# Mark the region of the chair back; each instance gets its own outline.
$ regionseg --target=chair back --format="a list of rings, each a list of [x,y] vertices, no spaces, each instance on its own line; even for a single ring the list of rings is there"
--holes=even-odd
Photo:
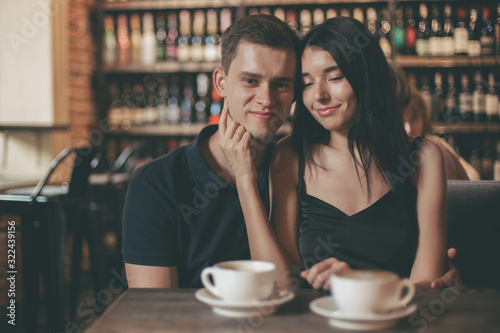
[[[500,181],[467,181],[449,180],[448,185],[448,246],[457,248],[458,252],[454,262],[460,272],[464,285],[477,288],[500,288]]]
[[[88,146],[84,147],[74,148],[75,154],[75,159],[72,171],[70,183],[69,188],[68,197],[72,198],[79,197],[84,197],[87,193],[88,188],[89,184],[89,176],[92,170],[92,162],[97,152],[97,148],[92,146]]]

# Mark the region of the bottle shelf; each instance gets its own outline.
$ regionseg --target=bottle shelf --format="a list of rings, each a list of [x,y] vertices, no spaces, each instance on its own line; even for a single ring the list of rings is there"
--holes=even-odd
[[[486,56],[474,58],[465,56],[445,57],[431,57],[409,56],[398,56],[394,59],[399,65],[405,68],[444,68],[467,67],[488,67],[500,65],[500,57],[494,56]],[[112,65],[104,65],[102,69],[103,73],[163,73],[186,72],[190,73],[207,72],[212,72],[221,63],[217,62],[189,62],[167,61],[162,61],[151,65],[134,64]]]
[[[500,135],[500,123],[489,123],[485,122],[471,123],[464,123],[466,122],[456,123],[434,122],[432,126],[434,134],[496,134]]]
[[[174,9],[203,8],[234,7],[241,6],[243,1],[244,0],[213,0],[209,1],[205,0],[142,0],[120,1],[119,0],[105,2],[103,6],[105,10],[111,11],[112,10],[151,10]]]
[[[111,134],[115,136],[138,137],[196,137],[202,128],[209,124],[203,123],[196,123],[194,124],[162,124],[140,125],[134,125],[127,129],[116,129],[111,131]],[[291,124],[287,122],[280,127],[275,136],[285,136],[291,132]]]
[[[464,67],[481,67],[496,66],[500,64],[500,57],[496,56],[471,57],[465,56],[439,57],[405,56],[396,56],[395,61],[401,66],[407,68],[421,67],[430,68],[441,68]]]
[[[103,65],[102,71],[109,74],[118,73],[172,73],[185,72],[190,73],[207,72],[211,72],[221,63],[217,62],[189,62],[167,61],[163,61],[150,65],[135,64],[113,65]]]

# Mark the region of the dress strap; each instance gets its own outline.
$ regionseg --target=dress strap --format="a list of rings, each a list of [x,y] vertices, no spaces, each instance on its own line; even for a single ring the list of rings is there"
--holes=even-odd
[[[298,192],[302,194],[302,190],[304,179],[303,180],[305,169],[305,160],[299,157],[298,162]]]

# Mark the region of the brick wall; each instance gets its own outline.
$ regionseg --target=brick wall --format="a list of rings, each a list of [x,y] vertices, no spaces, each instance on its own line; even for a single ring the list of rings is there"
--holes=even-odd
[[[91,129],[95,127],[97,122],[95,105],[91,82],[95,67],[95,54],[96,50],[95,43],[93,36],[93,31],[96,27],[92,26],[91,20],[92,14],[95,10],[97,0],[73,0],[68,2],[68,42],[69,98],[70,120],[70,133],[69,144],[72,146],[85,144],[89,140],[88,136]]]

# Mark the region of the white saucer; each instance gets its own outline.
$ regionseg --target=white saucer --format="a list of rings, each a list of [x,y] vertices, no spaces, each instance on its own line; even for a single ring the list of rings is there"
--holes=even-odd
[[[196,291],[195,296],[198,300],[212,307],[215,313],[229,317],[243,317],[266,316],[274,313],[277,307],[293,299],[295,295],[293,292],[286,290],[281,290],[275,291],[269,299],[259,301],[243,302],[227,302],[215,296],[206,289],[203,288]]]
[[[368,316],[356,316],[343,314],[338,308],[332,296],[324,296],[314,300],[308,305],[311,311],[319,315],[329,318],[329,323],[333,326],[346,329],[359,330],[374,330],[385,329],[396,325],[397,321],[402,318],[408,316],[416,311],[418,307],[415,303],[408,306],[399,308],[387,313]]]

